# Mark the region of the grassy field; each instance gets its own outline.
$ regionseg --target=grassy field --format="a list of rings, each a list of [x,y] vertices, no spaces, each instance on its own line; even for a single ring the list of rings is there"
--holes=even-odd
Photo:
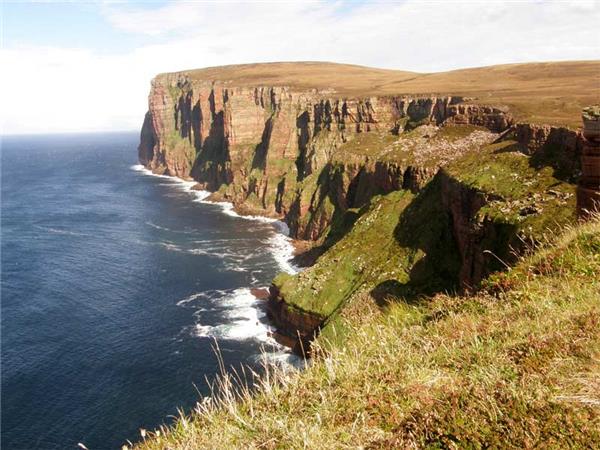
[[[234,86],[290,86],[300,89],[332,90],[332,95],[345,96],[359,96],[417,94],[448,94],[474,97],[474,102],[508,107],[518,120],[536,123],[546,123],[554,125],[580,126],[580,113],[583,106],[600,103],[600,61],[569,61],[502,65],[458,70],[436,73],[419,73],[396,70],[379,69],[353,65],[318,62],[300,62],[253,64],[225,66],[185,71],[192,79],[212,81],[219,80]]]
[[[347,320],[352,331],[345,343],[318,354],[303,372],[268,371],[253,396],[248,389],[234,389],[236,377],[229,375],[219,381],[220,396],[202,401],[191,416],[184,416],[169,430],[147,433],[139,449],[266,448],[600,448],[600,277],[600,217],[591,222],[565,230],[564,234],[521,261],[510,271],[492,277],[480,292],[470,296],[439,295],[420,303],[391,298],[383,306],[360,301],[359,321],[348,315]]]

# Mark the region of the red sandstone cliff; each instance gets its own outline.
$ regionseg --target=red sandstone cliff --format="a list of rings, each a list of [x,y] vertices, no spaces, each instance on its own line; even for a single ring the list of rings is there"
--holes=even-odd
[[[335,215],[367,204],[373,195],[404,189],[417,193],[437,172],[441,188],[438,201],[449,219],[449,227],[460,258],[458,282],[463,287],[475,286],[488,272],[491,255],[508,251],[513,233],[486,217],[478,218],[478,211],[491,200],[488,195],[465,185],[426,160],[436,155],[423,147],[414,151],[425,156],[410,162],[346,152],[348,145],[367,134],[398,135],[409,129],[428,123],[436,125],[476,125],[501,134],[497,139],[515,141],[534,164],[544,165],[551,160],[558,178],[570,178],[576,171],[581,139],[578,133],[564,128],[513,123],[511,115],[502,109],[466,103],[462,98],[447,96],[386,96],[355,98],[340,98],[331,93],[314,90],[301,91],[282,86],[236,87],[225,82],[191,80],[181,74],[166,74],[154,78],[149,98],[149,110],[144,120],[139,147],[139,161],[155,172],[196,180],[202,188],[214,192],[213,197],[231,201],[240,210],[284,219],[289,224],[292,237],[320,241]],[[297,334],[306,346],[325,318],[290,307],[273,286],[269,303],[269,316],[293,345]]]
[[[233,202],[238,209],[284,219],[288,222],[293,236],[302,239],[319,239],[332,220],[334,211],[361,206],[375,193],[384,193],[401,188],[417,191],[436,171],[432,169],[389,161],[366,160],[338,154],[340,146],[353,140],[358,134],[375,132],[397,134],[411,124],[428,122],[436,124],[449,123],[481,125],[495,132],[504,131],[513,121],[508,113],[493,107],[463,104],[460,97],[410,97],[402,96],[351,98],[339,98],[316,90],[299,92],[286,87],[233,87],[221,82],[190,80],[182,74],[165,74],[154,78],[149,99],[149,110],[142,129],[139,156],[141,163],[155,172],[196,180],[202,188],[216,192],[218,197]]]

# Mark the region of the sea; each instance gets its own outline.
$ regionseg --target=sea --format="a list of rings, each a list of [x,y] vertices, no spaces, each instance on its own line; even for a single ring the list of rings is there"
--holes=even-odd
[[[238,216],[229,203],[207,203],[207,192],[192,190],[193,183],[170,177],[153,175],[137,163],[138,133],[3,136],[1,148],[1,449],[77,449],[79,442],[90,449],[116,449],[140,439],[140,429],[150,430],[171,422],[180,409],[189,412],[202,397],[210,393],[209,384],[220,371],[218,362],[221,357],[227,371],[249,366],[259,370],[263,363],[297,364],[293,356],[269,337],[270,328],[264,311],[265,301],[254,298],[250,289],[267,287],[276,273],[297,271],[290,261],[293,249],[284,224],[270,219]]]

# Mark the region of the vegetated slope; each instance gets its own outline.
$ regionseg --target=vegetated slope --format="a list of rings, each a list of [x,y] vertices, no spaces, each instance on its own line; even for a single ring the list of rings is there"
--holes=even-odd
[[[325,354],[317,350],[315,360],[301,373],[270,372],[253,396],[246,391],[236,396],[231,388],[231,377],[222,381],[221,399],[205,400],[193,416],[181,418],[173,428],[149,437],[137,447],[142,449],[239,448],[404,448],[408,447],[597,448],[600,444],[600,302],[600,218],[567,230],[558,238],[518,263],[512,270],[492,277],[478,293],[470,296],[437,295],[425,301],[390,298],[379,306],[367,300],[347,317],[345,326],[352,330],[343,344],[333,344]]]
[[[452,158],[416,195],[404,189],[371,198],[368,204],[360,209],[351,209],[334,221],[324,245],[326,249],[313,266],[294,276],[283,273],[274,279],[269,308],[271,318],[281,331],[280,340],[290,345],[290,340],[300,332],[303,349],[307,348],[315,332],[321,332],[331,339],[332,326],[337,326],[337,339],[346,338],[338,318],[347,307],[359,308],[367,296],[379,302],[388,295],[400,296],[406,300],[420,296],[475,286],[491,272],[505,269],[528,242],[539,240],[545,234],[557,233],[564,227],[575,222],[575,186],[572,182],[577,168],[576,153],[569,154],[551,144],[528,157],[522,147],[507,134],[503,139],[491,144],[470,148],[463,143],[458,151],[451,153]],[[428,129],[429,141],[435,141],[436,133],[472,136],[475,132],[464,127],[447,127],[439,130]],[[396,149],[398,159],[412,155],[410,146]],[[424,154],[434,143],[417,146]],[[434,152],[430,159],[440,158],[441,154]]]
[[[181,72],[196,80],[222,80],[233,86],[288,86],[300,89],[315,89],[332,91],[343,97],[356,97],[410,94],[438,94],[474,97],[474,101],[481,104],[506,105],[519,121],[579,127],[579,114],[582,107],[599,102],[600,96],[600,61],[568,61],[564,62],[552,62],[509,64],[432,73],[422,73],[371,68],[362,66],[321,62],[300,62],[249,64],[217,67]]]
[[[457,124],[481,127],[491,133],[501,133],[512,127],[518,132],[515,140],[527,147],[532,140],[539,147],[548,139],[563,136],[557,145],[572,149],[575,145],[565,129],[537,128],[517,123],[510,109],[479,105],[475,100],[451,94],[381,95],[367,93],[369,88],[378,93],[378,83],[361,84],[366,78],[357,73],[378,74],[391,72],[319,63],[279,63],[265,65],[237,66],[159,75],[153,82],[149,100],[149,110],[142,129],[139,156],[141,163],[155,172],[196,180],[201,188],[215,192],[213,199],[232,201],[238,211],[281,218],[287,222],[294,238],[319,241],[326,234],[331,222],[349,209],[362,207],[371,195],[400,189],[419,190],[437,169],[466,149],[489,142],[492,136],[472,138],[465,134],[417,132],[418,137],[406,133],[424,125],[441,126]],[[593,62],[583,63],[549,63],[542,67],[580,67],[570,85],[552,71],[534,69],[540,65],[518,65],[514,69],[521,77],[507,76],[514,84],[501,89],[503,93],[531,91],[533,84],[567,95],[573,103],[577,101],[568,87],[574,84],[586,95],[595,96]],[[367,90],[358,96],[345,96],[335,90],[355,84]],[[573,122],[578,120],[579,112],[562,110]],[[322,84],[335,86],[317,89],[305,87]],[[500,68],[485,68],[475,71],[485,73]],[[542,100],[534,96],[529,98],[532,105]],[[481,82],[472,82],[479,89],[486,89]],[[289,82],[292,86],[277,86]]]

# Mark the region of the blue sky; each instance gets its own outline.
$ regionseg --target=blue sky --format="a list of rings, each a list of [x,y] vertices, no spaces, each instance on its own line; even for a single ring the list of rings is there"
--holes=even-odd
[[[325,60],[424,72],[515,62],[588,59],[600,59],[600,3],[596,0],[554,1],[505,1],[441,0],[294,2],[214,2],[186,1],[74,2],[2,2],[2,46],[0,50],[2,101],[2,133],[28,133],[138,129],[146,109],[150,79],[157,73],[209,66],[250,62],[307,60]]]
[[[132,50],[136,46],[145,43],[139,37],[114,28],[101,12],[102,6],[94,3],[40,3],[10,2],[3,5],[4,32],[4,47],[43,45],[62,47],[71,47],[75,46],[90,48],[100,52],[111,52]]]

